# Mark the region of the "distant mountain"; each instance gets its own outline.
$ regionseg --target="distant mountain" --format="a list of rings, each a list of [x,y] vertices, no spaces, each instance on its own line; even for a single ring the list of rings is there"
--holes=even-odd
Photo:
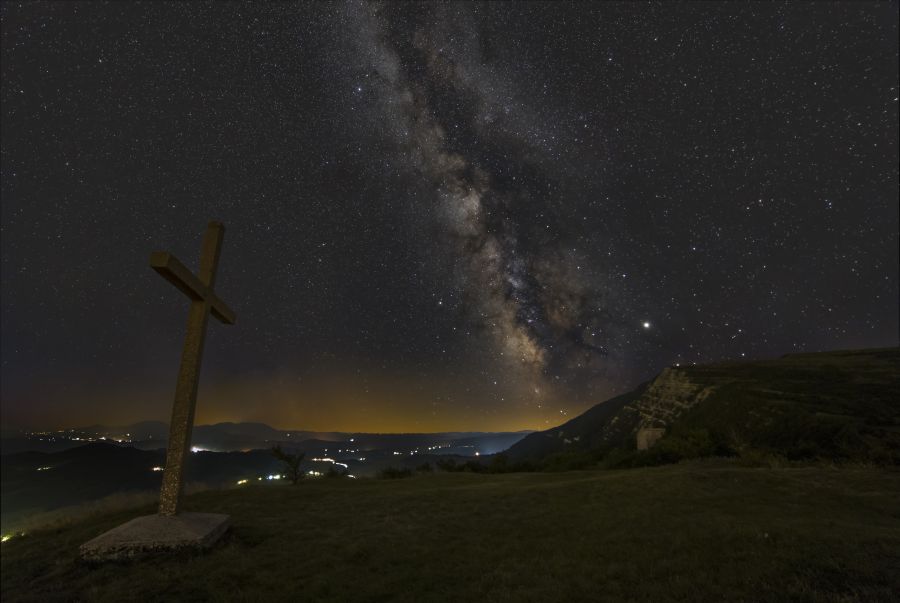
[[[614,448],[635,449],[638,431],[650,428],[660,429],[668,437],[707,437],[723,448],[736,452],[751,449],[773,452],[792,458],[824,458],[900,463],[900,348],[785,355],[778,359],[665,368],[657,378],[633,391],[604,402],[559,427],[531,434],[505,452],[514,461],[538,461],[556,453],[597,451]]]
[[[394,451],[404,454],[414,453],[455,454],[473,457],[476,453],[485,455],[505,450],[532,432],[527,430],[519,432],[462,432],[377,434],[365,433],[343,434],[343,439],[330,441],[334,444],[345,443],[340,448],[352,448],[361,451],[375,451],[379,450]],[[304,447],[294,443],[302,438],[291,438],[291,441],[281,440],[282,445]],[[317,438],[314,442],[323,444],[328,442]]]
[[[337,443],[355,441],[354,449],[369,450],[392,448],[407,452],[416,448],[434,446],[448,449],[453,448],[452,453],[464,455],[487,454],[508,448],[530,432],[456,432],[413,434],[385,434],[330,432],[277,429],[262,423],[237,423],[225,422],[212,425],[198,425],[193,428],[191,443],[196,450],[223,452],[266,449],[278,443],[288,446],[298,446],[306,440]],[[167,447],[168,424],[156,421],[145,421],[130,425],[114,427],[100,425],[36,433],[8,432],[1,443],[3,454],[31,451],[54,452],[82,445],[87,442],[102,441],[119,443],[145,450],[155,450]]]
[[[127,437],[133,440],[166,439],[168,435],[168,424],[161,421],[142,421],[131,425],[114,427],[99,425],[73,429],[75,432],[90,433],[110,436]]]
[[[143,440],[158,439],[163,440],[168,438],[168,424],[160,421],[142,421],[113,431],[129,433],[132,440]]]
[[[0,444],[3,454],[17,453],[27,451],[55,452],[81,446],[87,442],[138,443],[138,447],[148,449],[164,448],[168,433],[168,424],[158,421],[143,421],[131,425],[112,427],[98,424],[85,427],[29,432],[18,430],[10,430],[4,431]]]

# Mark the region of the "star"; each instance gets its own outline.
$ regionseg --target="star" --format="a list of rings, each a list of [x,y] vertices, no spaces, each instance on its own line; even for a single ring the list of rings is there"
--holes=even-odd
[[[409,429],[428,397],[456,395],[435,421],[416,430],[536,428],[565,404],[571,415],[652,377],[671,362],[673,350],[703,350],[704,358],[772,358],[802,346],[818,350],[896,345],[898,271],[896,201],[896,3],[723,4],[714,12],[701,5],[649,12],[640,4],[560,3],[417,5],[417,10],[310,2],[301,20],[288,3],[243,11],[209,11],[195,3],[138,3],[125,13],[108,4],[68,12],[50,4],[4,3],[7,28],[0,76],[16,100],[3,103],[2,256],[3,366],[3,420],[81,424],[151,418],[157,385],[170,372],[167,303],[147,283],[140,258],[153,249],[194,241],[209,219],[227,224],[218,287],[245,318],[238,336],[220,338],[213,347],[235,384],[200,420],[242,420],[250,415],[239,391],[274,391],[252,413],[273,426],[300,427],[313,415],[327,429]],[[385,413],[348,380],[333,411],[319,412],[316,380],[339,370],[361,381],[397,384],[396,407]],[[107,385],[64,396],[67,375],[80,372],[79,382],[100,384],[112,373],[142,394],[123,411]],[[203,38],[184,34],[198,24],[230,41],[213,52]],[[352,423],[359,417],[403,417],[404,424]],[[782,23],[792,23],[793,35],[769,36]]]

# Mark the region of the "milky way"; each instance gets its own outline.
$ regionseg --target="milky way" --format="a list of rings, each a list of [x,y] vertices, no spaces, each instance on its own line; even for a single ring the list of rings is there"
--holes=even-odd
[[[530,144],[504,116],[504,108],[494,93],[500,76],[480,68],[482,61],[479,38],[472,39],[473,28],[460,28],[457,22],[472,14],[438,5],[417,8],[389,6],[354,5],[361,54],[371,61],[378,99],[392,137],[416,171],[433,186],[433,199],[427,199],[457,257],[455,277],[467,296],[470,317],[488,332],[507,369],[522,372],[525,386],[540,400],[551,375],[567,374],[565,383],[584,385],[583,380],[605,372],[606,342],[611,332],[609,312],[601,305],[605,297],[578,273],[574,250],[565,249],[565,241],[546,232],[550,226],[536,217],[552,222],[556,183],[537,162],[529,162]]]
[[[779,356],[789,352],[898,345],[898,8],[896,2],[774,3],[571,2],[509,3],[1,3],[2,10],[2,179],[2,365],[0,405],[4,425],[117,423],[168,416],[184,325],[185,301],[146,266],[149,252],[164,248],[194,267],[204,224],[215,218],[227,226],[216,290],[239,316],[234,328],[210,327],[197,420],[256,420],[291,428],[399,431],[538,428],[553,425],[648,379],[668,365]]]

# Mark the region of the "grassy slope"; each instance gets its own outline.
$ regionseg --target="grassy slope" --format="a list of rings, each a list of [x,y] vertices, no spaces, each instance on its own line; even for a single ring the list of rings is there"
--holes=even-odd
[[[60,599],[125,600],[544,601],[887,601],[900,587],[900,472],[871,468],[748,469],[713,461],[627,471],[590,471],[555,474],[443,474],[403,480],[323,480],[292,486],[257,487],[189,496],[188,510],[231,513],[235,527],[225,542],[211,552],[92,567],[77,561],[77,545],[134,516],[153,511],[149,508],[105,515],[65,528],[31,534],[2,544],[2,600],[50,601]]]
[[[733,449],[752,448],[775,451],[794,459],[809,458],[843,459],[886,464],[900,464],[900,348],[787,355],[780,359],[690,367],[687,371],[695,382],[720,384],[715,392],[680,418],[672,430],[704,428],[724,436]]]
[[[633,391],[615,397],[592,407],[580,415],[560,426],[543,431],[530,434],[506,450],[504,454],[514,461],[540,461],[552,454],[570,450],[584,451],[593,449],[610,443],[603,438],[604,428],[626,405],[634,402],[640,398],[647,384],[643,384]]]
[[[900,464],[900,347],[787,355],[781,358],[680,367],[675,371],[700,388],[713,387],[713,393],[673,422],[668,420],[668,435],[703,429],[736,452],[751,449],[775,452],[796,460],[815,458],[885,464]],[[506,451],[509,458],[538,460],[554,452],[591,450],[604,445],[634,449],[636,428],[646,409],[639,413],[634,409],[646,398],[640,389],[597,405],[564,425],[530,435]]]

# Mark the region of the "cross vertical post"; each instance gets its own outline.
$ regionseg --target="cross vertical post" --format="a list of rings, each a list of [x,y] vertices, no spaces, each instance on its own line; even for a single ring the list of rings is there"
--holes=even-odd
[[[171,419],[166,462],[160,496],[159,515],[175,516],[179,511],[183,492],[185,463],[191,451],[191,436],[194,419],[201,362],[208,320],[210,312],[224,324],[234,324],[235,315],[215,294],[213,289],[225,226],[218,222],[210,222],[203,239],[198,276],[194,276],[173,256],[164,252],[153,252],[150,266],[191,298],[184,345],[176,387]]]

